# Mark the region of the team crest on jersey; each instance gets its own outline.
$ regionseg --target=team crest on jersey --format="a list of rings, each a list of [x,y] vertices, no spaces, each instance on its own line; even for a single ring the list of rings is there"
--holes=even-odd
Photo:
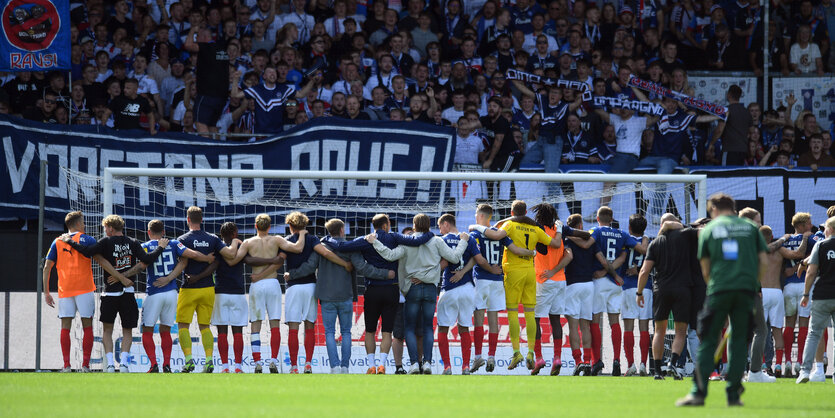
[[[59,32],[62,23],[56,7],[51,0],[11,0],[2,10],[2,23],[3,31],[10,44],[22,50],[33,52],[49,48]]]

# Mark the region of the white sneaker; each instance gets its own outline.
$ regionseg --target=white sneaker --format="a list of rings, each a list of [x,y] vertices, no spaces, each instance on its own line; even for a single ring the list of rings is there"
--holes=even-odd
[[[626,373],[625,376],[635,376],[638,374],[638,370],[635,365],[634,362],[629,368]]]
[[[800,384],[808,382],[810,378],[810,374],[808,372],[804,371],[800,371],[799,375],[796,381],[797,384]]]
[[[72,373],[73,371],[71,367],[69,366],[63,368],[59,371],[62,373]]]
[[[349,372],[349,368],[347,367],[341,367],[341,374],[350,374]]]
[[[411,365],[409,372],[409,374],[416,375],[416,374],[420,374],[421,372],[419,363],[415,362]]]
[[[340,367],[332,367],[330,373],[333,374],[341,374],[341,370]]]
[[[128,373],[130,372],[128,366],[123,364],[121,366],[120,364],[119,371],[121,373]]]
[[[640,376],[649,376],[647,368],[645,364],[641,363],[639,368],[639,372]]]
[[[751,383],[772,383],[776,382],[776,378],[769,376],[762,371],[757,372],[750,372],[748,375],[747,381]]]
[[[83,373],[90,373],[92,372],[90,368],[86,366],[82,366],[80,369],[80,372]]]
[[[818,369],[817,369],[810,375],[809,380],[811,382],[825,382],[826,380],[825,376],[822,370]]]
[[[423,369],[423,374],[430,375],[432,374],[431,363],[427,361],[426,360],[423,364],[422,371]]]
[[[108,365],[104,371],[106,373],[115,373],[115,366],[113,365]]]

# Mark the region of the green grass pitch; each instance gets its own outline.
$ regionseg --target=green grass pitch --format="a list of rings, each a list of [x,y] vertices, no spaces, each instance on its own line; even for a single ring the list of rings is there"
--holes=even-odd
[[[756,416],[760,417],[835,416],[835,386],[829,378],[826,383],[795,384],[793,379],[781,379],[775,384],[746,384],[745,407],[729,409],[725,404],[724,382],[711,382],[711,394],[704,408],[688,409],[674,408],[673,401],[687,393],[692,381],[655,381],[650,378],[578,377],[458,376],[272,375],[149,375],[26,373],[1,373],[0,381],[0,417],[39,416],[71,417],[78,416],[206,417],[211,416],[352,416],[383,417],[387,416],[530,417],[569,416],[573,417],[630,416],[658,417],[671,416]]]

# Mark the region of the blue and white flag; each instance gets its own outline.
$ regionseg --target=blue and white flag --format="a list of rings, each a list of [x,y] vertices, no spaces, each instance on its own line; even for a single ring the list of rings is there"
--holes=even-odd
[[[67,70],[71,68],[70,55],[70,31],[69,0],[0,0],[2,11],[0,18],[3,34],[0,38],[0,71],[28,71]]]

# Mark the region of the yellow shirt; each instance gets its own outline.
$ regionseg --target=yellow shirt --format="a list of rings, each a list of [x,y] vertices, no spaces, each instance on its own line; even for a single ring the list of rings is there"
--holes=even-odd
[[[501,226],[501,229],[507,232],[507,235],[517,247],[535,250],[537,242],[545,245],[549,245],[552,239],[543,229],[537,226],[512,221],[508,221]],[[503,269],[514,269],[527,268],[534,269],[534,256],[518,256],[505,249],[503,256],[503,261],[502,265]]]

